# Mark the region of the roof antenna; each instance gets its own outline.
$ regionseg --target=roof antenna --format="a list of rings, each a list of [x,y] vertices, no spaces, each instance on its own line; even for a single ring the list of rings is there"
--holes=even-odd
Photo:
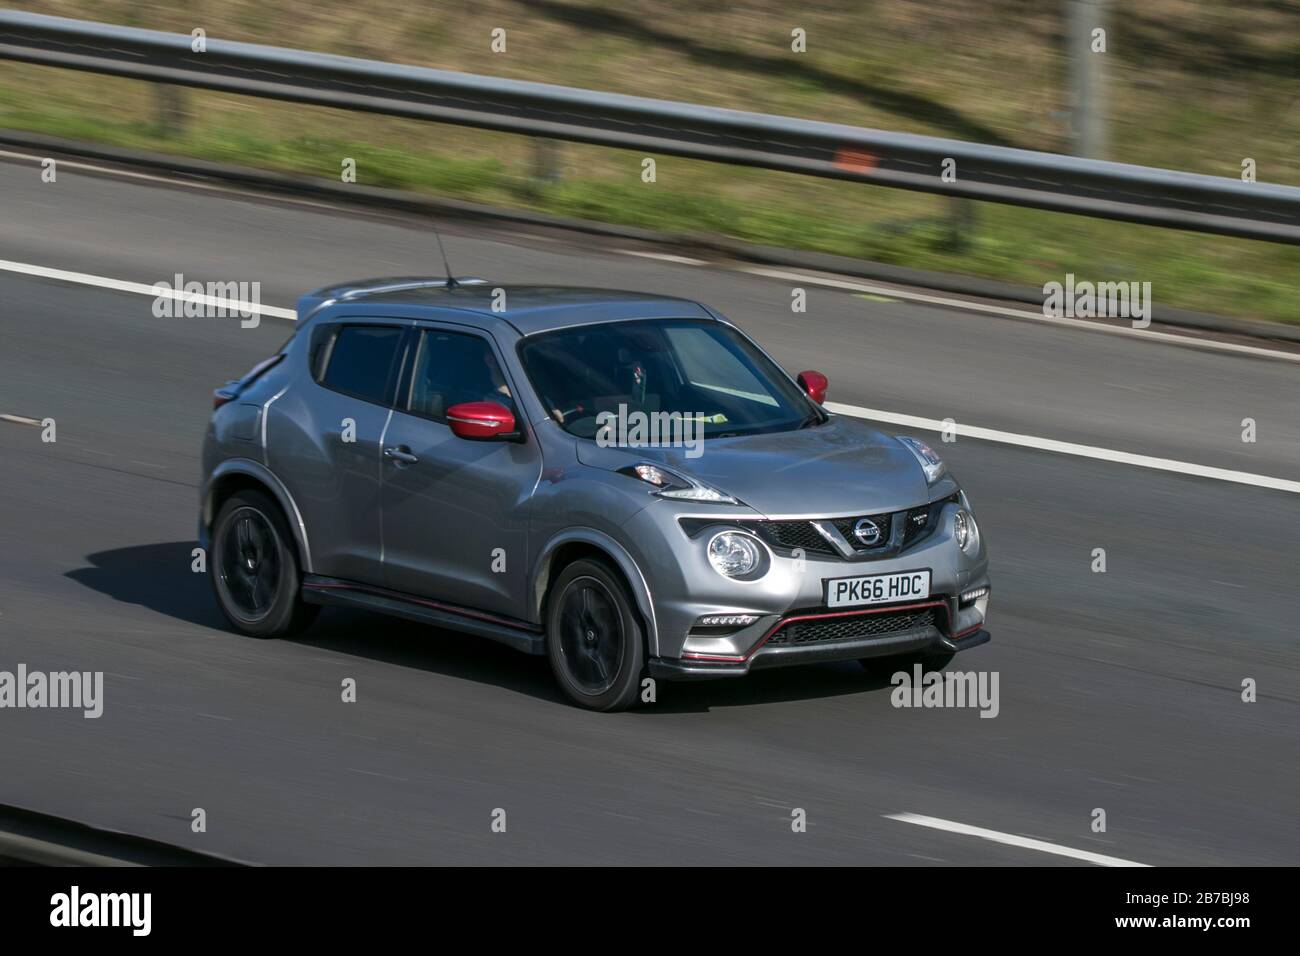
[[[452,274],[447,258],[439,230],[435,220],[431,218],[431,223],[438,245],[441,256],[443,260],[446,277],[445,288],[450,291],[458,286],[459,284]]]

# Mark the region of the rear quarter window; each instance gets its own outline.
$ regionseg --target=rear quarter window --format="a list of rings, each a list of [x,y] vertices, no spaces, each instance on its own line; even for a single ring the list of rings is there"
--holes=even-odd
[[[377,404],[392,404],[404,331],[401,327],[359,325],[340,327],[317,358],[324,366],[318,380],[323,387]]]

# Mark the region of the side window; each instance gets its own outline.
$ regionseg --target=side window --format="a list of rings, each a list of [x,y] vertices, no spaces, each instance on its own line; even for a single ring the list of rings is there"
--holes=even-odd
[[[321,386],[373,403],[387,405],[391,400],[400,348],[405,330],[396,326],[343,326],[338,330],[324,359],[327,363],[320,379]]]
[[[511,392],[490,345],[484,338],[476,335],[425,329],[420,336],[406,409],[412,413],[445,423],[447,408],[463,402],[494,401],[517,413]]]

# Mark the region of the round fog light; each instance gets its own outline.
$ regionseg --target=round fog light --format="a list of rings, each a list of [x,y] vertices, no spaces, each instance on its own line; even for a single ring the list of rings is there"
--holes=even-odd
[[[757,568],[761,559],[761,551],[756,541],[748,535],[734,532],[723,532],[714,536],[708,544],[707,551],[710,562],[719,573],[729,577],[739,577],[749,574]]]

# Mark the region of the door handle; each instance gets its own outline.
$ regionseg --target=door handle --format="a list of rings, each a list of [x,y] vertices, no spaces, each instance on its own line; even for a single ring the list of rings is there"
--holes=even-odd
[[[413,464],[419,461],[418,456],[413,454],[404,446],[388,446],[383,449],[383,453],[385,457],[402,464]]]

